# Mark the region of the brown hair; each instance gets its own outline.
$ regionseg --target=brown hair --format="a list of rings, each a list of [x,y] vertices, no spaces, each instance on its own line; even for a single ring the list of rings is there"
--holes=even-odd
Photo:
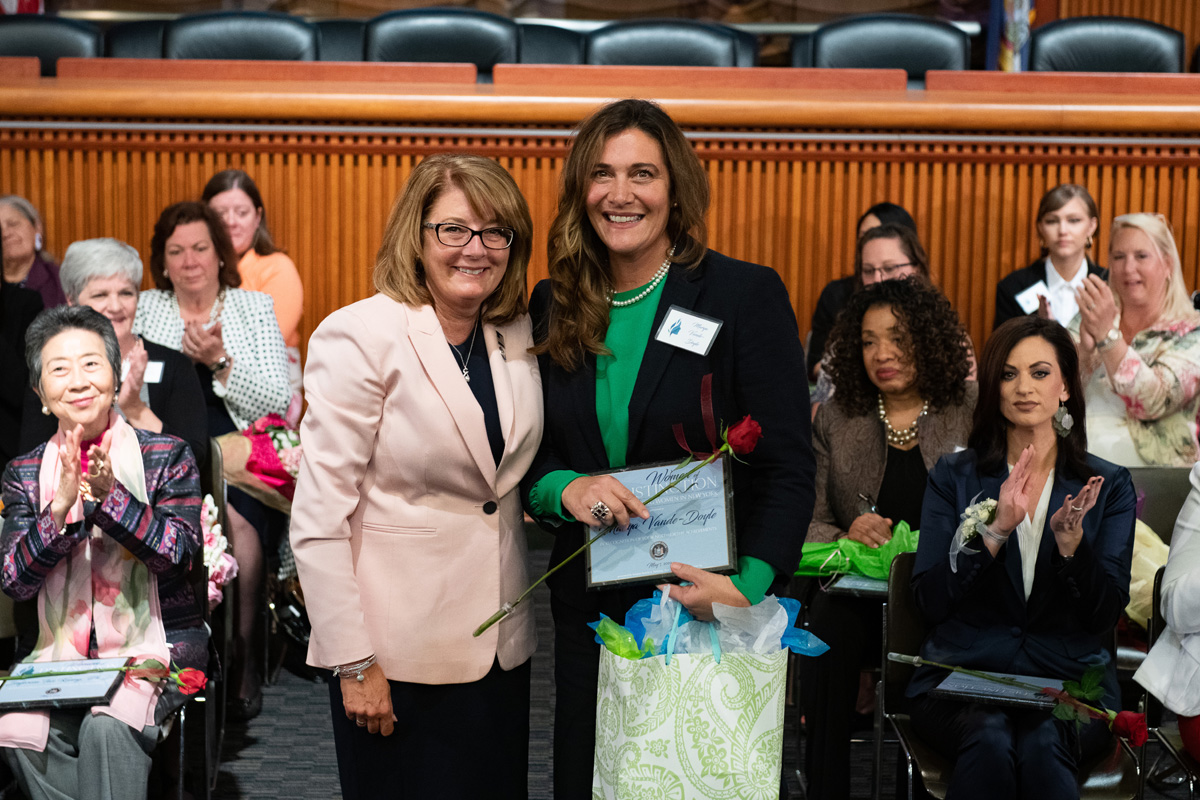
[[[978,465],[983,472],[998,472],[1006,463],[1008,421],[1001,412],[1001,390],[1006,362],[1012,350],[1023,340],[1032,337],[1042,338],[1054,348],[1061,373],[1069,395],[1064,404],[1074,421],[1068,436],[1058,438],[1056,468],[1063,475],[1064,469],[1083,481],[1093,474],[1086,464],[1087,446],[1084,392],[1080,375],[1078,353],[1070,335],[1060,323],[1033,315],[1024,315],[1008,320],[996,329],[986,343],[978,367],[979,389],[968,446],[975,451]]]
[[[427,287],[421,259],[424,251],[423,224],[431,207],[448,187],[456,187],[464,193],[474,213],[483,218],[491,218],[514,231],[507,268],[499,286],[482,304],[482,319],[493,324],[503,324],[519,317],[527,308],[527,269],[532,248],[532,221],[526,201],[510,174],[495,161],[480,156],[463,154],[437,154],[425,158],[413,171],[401,194],[393,205],[376,259],[373,278],[376,289],[397,301],[412,306],[433,305],[434,301]]]
[[[862,274],[862,253],[866,243],[879,239],[898,240],[901,248],[918,273],[927,283],[930,279],[928,257],[914,228],[895,223],[885,223],[868,230],[859,238],[856,248],[854,273],[856,290],[863,289]]]
[[[172,236],[178,226],[198,222],[205,222],[219,261],[218,281],[222,287],[239,287],[242,281],[237,268],[238,260],[227,231],[219,217],[204,203],[193,201],[185,201],[166,207],[155,224],[151,245],[150,270],[157,288],[173,291],[173,284],[165,271],[165,249],[167,240]]]
[[[260,213],[259,223],[252,242],[252,248],[258,255],[263,256],[278,252],[279,248],[274,243],[268,229],[266,212],[261,195],[254,181],[246,172],[236,169],[226,169],[215,174],[206,184],[202,193],[202,202],[208,204],[217,195],[233,189],[241,189]]]
[[[586,355],[606,352],[603,344],[609,321],[608,299],[613,285],[606,246],[592,227],[587,215],[586,203],[593,170],[608,139],[635,128],[653,139],[662,150],[668,175],[670,208],[665,232],[676,248],[672,261],[689,268],[696,266],[707,251],[704,216],[709,206],[710,189],[704,168],[680,128],[660,106],[647,100],[626,99],[603,106],[581,123],[563,168],[557,213],[549,232],[549,270],[552,286],[547,339],[535,348],[536,353],[548,353],[555,362],[570,372],[581,366]]]
[[[1098,220],[1098,211],[1096,203],[1086,188],[1077,184],[1061,184],[1047,192],[1040,201],[1035,220],[1039,223],[1043,217],[1050,213],[1060,209],[1073,199],[1081,199],[1090,217]]]

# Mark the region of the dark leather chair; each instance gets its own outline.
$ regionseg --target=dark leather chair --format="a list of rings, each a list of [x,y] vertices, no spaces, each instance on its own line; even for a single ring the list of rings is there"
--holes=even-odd
[[[1111,16],[1069,18],[1055,21],[1033,31],[1030,46],[1029,71],[1116,72],[1183,73],[1185,57],[1185,38],[1182,33],[1166,26],[1140,19]]]
[[[851,17],[821,26],[812,36],[812,66],[822,68],[897,68],[906,70],[910,82],[923,82],[927,70],[969,70],[971,48],[969,35],[950,23],[924,17],[901,14],[870,14]]]
[[[281,13],[246,11],[228,11],[184,16],[170,22],[166,28],[164,38],[164,57],[175,59],[219,59],[309,61],[317,60],[319,53],[319,36],[314,26],[300,18]]]
[[[365,20],[355,19],[329,19],[315,22],[320,38],[319,56],[321,61],[362,61],[364,57]]]
[[[681,19],[637,20],[609,24],[590,33],[587,38],[587,63],[595,65],[685,66],[708,66],[719,67],[754,66],[757,58],[757,37],[724,25]]]
[[[813,33],[799,33],[792,36],[790,44],[790,66],[798,68],[807,68],[813,66]]]
[[[447,8],[431,8],[389,12],[366,21],[365,61],[474,63],[481,82],[490,82],[492,67],[498,63],[516,63],[518,54],[518,26],[513,20],[499,15],[467,9]]]
[[[1198,46],[1193,55],[1190,67],[1190,71],[1193,73],[1200,73],[1200,46]],[[1193,297],[1193,301],[1195,302],[1195,297]]]
[[[907,710],[906,689],[914,670],[911,665],[888,661],[887,654],[891,652],[907,655],[917,655],[928,632],[916,604],[911,585],[916,553],[900,553],[892,562],[889,575],[887,603],[884,608],[881,693],[879,699],[883,716],[891,724],[899,739],[901,767],[906,770],[908,794],[899,796],[913,796],[913,785],[918,774],[930,795],[936,798],[945,798],[954,764],[915,736]],[[1132,800],[1140,796],[1140,772],[1137,760],[1124,741],[1116,740],[1109,754],[1081,773],[1081,800]],[[877,773],[876,798],[880,787]]]
[[[580,32],[554,25],[531,23],[520,23],[518,28],[520,63],[527,64],[548,64],[579,65],[585,63],[586,37]]]
[[[34,56],[40,59],[42,76],[48,77],[56,75],[56,59],[64,57],[100,57],[103,53],[103,36],[100,28],[90,22],[33,14],[18,14],[14,15],[0,15],[0,56]]]
[[[163,47],[164,33],[167,21],[161,19],[141,20],[115,24],[105,32],[105,56],[116,58],[130,58],[159,59],[163,57]]]

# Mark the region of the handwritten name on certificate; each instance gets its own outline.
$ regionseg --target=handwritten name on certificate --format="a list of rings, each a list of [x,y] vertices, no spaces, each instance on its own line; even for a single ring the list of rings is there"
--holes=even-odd
[[[633,519],[628,531],[614,530],[594,543],[588,550],[588,588],[622,584],[655,581],[673,577],[669,567],[672,562],[686,563],[699,568],[727,572],[736,569],[736,548],[733,525],[732,487],[725,458],[721,458],[704,467],[648,505],[649,519]],[[689,468],[679,469],[677,463],[620,470],[611,473],[643,502]]]

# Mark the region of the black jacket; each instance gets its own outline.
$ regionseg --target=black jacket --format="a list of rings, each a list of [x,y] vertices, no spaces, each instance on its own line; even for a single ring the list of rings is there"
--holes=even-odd
[[[43,307],[40,295],[35,291],[0,281],[0,356],[0,375],[4,376],[0,384],[0,469],[16,456],[33,448],[19,446],[25,393],[31,393],[25,355],[25,335],[28,327]]]
[[[1000,281],[997,287],[995,299],[995,313],[993,330],[1010,319],[1026,314],[1016,300],[1017,295],[1036,284],[1040,280],[1045,280],[1045,258],[1040,258],[1027,267],[1014,271]],[[1087,258],[1088,273],[1107,281],[1108,271]],[[1065,326],[1071,320],[1059,320]]]
[[[630,466],[681,459],[685,455],[673,435],[673,425],[682,423],[688,444],[699,451],[711,449],[704,429],[700,386],[704,375],[712,374],[712,406],[717,425],[730,425],[749,415],[761,424],[764,436],[744,464],[733,463],[734,509],[738,553],[767,561],[779,574],[775,585],[783,585],[796,567],[813,508],[815,463],[810,440],[809,404],[804,357],[793,308],[780,277],[769,268],[735,260],[710,250],[693,270],[674,265],[669,272],[629,406],[629,442],[626,461]],[[589,473],[610,469],[596,413],[596,358],[590,355],[582,367],[570,374],[544,355],[539,358],[545,407],[545,427],[541,447],[522,485],[524,497],[541,477],[560,468]],[[653,336],[672,304],[723,322],[707,357],[696,355],[655,340]],[[583,558],[576,559],[549,579],[555,597],[585,611],[596,604],[595,593],[584,593]],[[554,564],[583,544],[583,525],[571,522],[559,526],[550,563]],[[551,284],[543,280],[534,290],[531,305],[535,340],[545,340]],[[542,524],[550,528],[561,521],[542,519]]]

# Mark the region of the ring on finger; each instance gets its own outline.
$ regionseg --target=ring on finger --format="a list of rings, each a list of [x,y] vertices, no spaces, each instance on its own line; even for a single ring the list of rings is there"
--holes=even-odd
[[[364,720],[360,719],[356,719],[356,725],[360,727],[365,727],[368,723]]]
[[[610,513],[609,507],[602,501],[597,500],[591,507],[590,510],[591,515],[598,521],[603,521]]]
[[[1070,506],[1073,511],[1079,512],[1083,511],[1083,507],[1079,506]]]

